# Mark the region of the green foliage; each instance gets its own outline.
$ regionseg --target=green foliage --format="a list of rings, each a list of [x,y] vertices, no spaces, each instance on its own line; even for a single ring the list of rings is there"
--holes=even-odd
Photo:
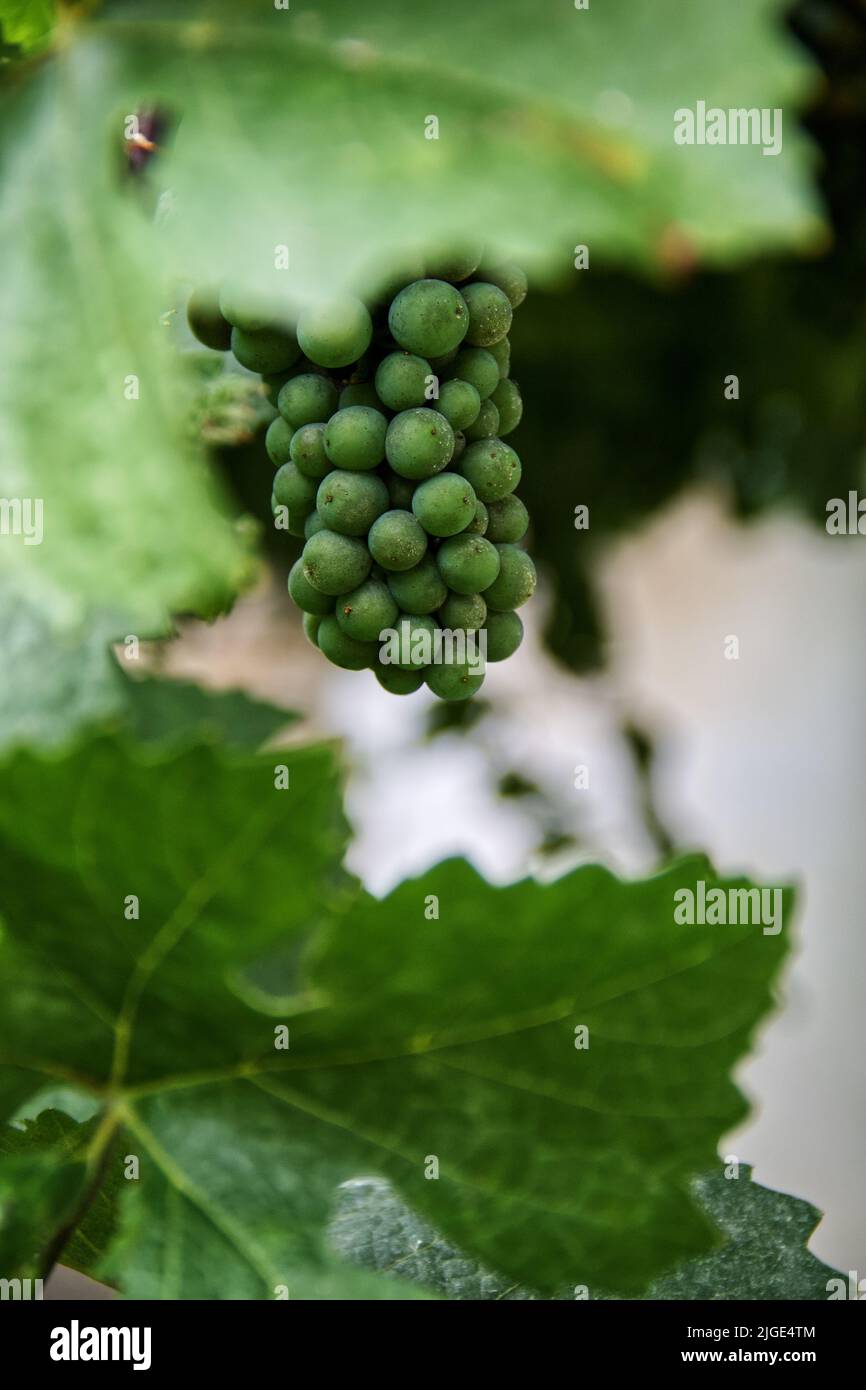
[[[724,1243],[714,1252],[687,1263],[650,1284],[643,1297],[650,1300],[826,1300],[828,1280],[839,1275],[805,1248],[821,1214],[803,1200],[772,1191],[750,1180],[751,1170],[744,1165],[737,1180],[728,1180],[716,1169],[695,1180],[694,1191],[699,1204],[724,1236]],[[387,1184],[374,1178],[351,1182],[342,1188],[330,1235],[339,1252],[352,1263],[420,1284],[449,1299],[519,1301],[538,1297],[527,1286],[511,1283],[474,1263],[413,1213]],[[564,1288],[556,1297],[572,1301],[576,1291]],[[589,1290],[589,1297],[605,1298],[603,1291]]]
[[[141,1179],[123,1185],[118,1238],[104,1271],[132,1296],[268,1297],[283,1283],[297,1296],[353,1296],[353,1276],[337,1274],[325,1237],[336,1186],[354,1176],[376,1172],[461,1249],[509,1277],[549,1292],[565,1281],[638,1292],[664,1269],[713,1245],[713,1230],[687,1193],[688,1178],[711,1164],[717,1141],[746,1111],[728,1076],[765,1010],[784,945],[755,927],[685,928],[673,923],[673,889],[714,874],[698,857],[643,883],[625,884],[590,866],[544,888],[531,882],[493,890],[460,861],[442,865],[378,902],[356,892],[339,868],[345,838],[332,753],[318,747],[279,753],[290,772],[289,790],[275,790],[272,760],[226,760],[206,747],[140,761],[115,741],[99,740],[51,763],[18,754],[4,769],[6,796],[0,808],[0,1057],[0,1096],[9,1117],[49,1083],[71,1085],[100,1101],[87,1170],[105,1162],[110,1143],[141,1157]],[[28,1204],[32,1246],[44,1253],[58,1236],[39,1194]],[[577,1024],[589,1027],[590,1052],[574,1048]],[[289,1027],[290,1049],[275,1049],[275,1025]],[[424,1179],[430,1154],[440,1161],[438,1182]],[[438,921],[424,918],[432,894],[441,906]],[[139,899],[139,918],[124,914],[131,892]]]

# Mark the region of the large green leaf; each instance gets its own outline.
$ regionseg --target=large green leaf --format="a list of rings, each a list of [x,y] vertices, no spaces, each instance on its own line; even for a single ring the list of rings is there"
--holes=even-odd
[[[827,1300],[828,1282],[840,1274],[810,1253],[806,1245],[822,1214],[807,1202],[751,1182],[751,1170],[743,1164],[735,1177],[715,1170],[694,1180],[697,1199],[726,1240],[717,1250],[682,1265],[651,1284],[643,1297],[650,1300]],[[339,1252],[352,1263],[422,1285],[450,1299],[521,1301],[538,1297],[532,1290],[493,1274],[465,1256],[424,1221],[418,1218],[383,1180],[369,1179],[351,1181],[343,1187],[330,1233]],[[603,1291],[567,1288],[556,1296],[563,1299],[607,1297]]]
[[[214,479],[189,441],[184,401],[191,384],[171,347],[166,319],[177,306],[176,280],[237,271],[277,282],[297,301],[403,266],[416,247],[481,236],[507,245],[533,266],[569,274],[575,242],[644,267],[666,257],[671,243],[720,261],[772,247],[810,246],[818,225],[809,186],[808,149],[791,109],[812,78],[805,59],[779,24],[779,0],[742,0],[735,25],[718,5],[683,8],[679,0],[657,0],[651,11],[620,0],[580,11],[558,0],[540,8],[503,0],[493,10],[452,0],[410,14],[395,0],[287,9],[251,0],[118,0],[65,19],[47,56],[4,69],[0,100],[4,175],[0,206],[4,272],[0,293],[0,495],[43,506],[42,544],[11,536],[0,548],[0,581],[13,602],[24,593],[58,642],[110,602],[120,632],[160,632],[172,611],[218,612],[244,581],[246,548]],[[679,147],[673,141],[673,110],[700,97],[711,105],[785,107],[785,148],[772,159],[753,146]],[[156,159],[154,178],[165,193],[158,212],[122,172],[126,120],[153,103],[174,123]],[[44,29],[44,8],[13,5],[8,16],[29,43]],[[288,246],[290,270],[274,272],[275,246]],[[424,139],[426,117],[440,120],[439,140]]]
[[[0,905],[6,929],[0,947],[0,1089],[10,1115],[49,1082],[73,1085],[100,1098],[102,1146],[122,1130],[122,1152],[140,1156],[140,1178],[124,1184],[119,1241],[105,1268],[127,1293],[150,1297],[269,1297],[283,1284],[296,1296],[355,1296],[359,1273],[339,1266],[326,1232],[337,1186],[354,1175],[378,1173],[451,1240],[490,1267],[544,1291],[579,1282],[638,1293],[660,1271],[712,1247],[716,1233],[689,1193],[690,1178],[710,1165],[719,1139],[747,1110],[729,1075],[770,1001],[784,940],[753,926],[685,927],[674,922],[674,890],[716,878],[705,860],[694,857],[645,882],[624,884],[600,868],[585,867],[554,884],[492,889],[461,861],[444,864],[381,901],[351,894],[337,863],[343,843],[331,756],[317,748],[278,755],[290,767],[290,790],[275,790],[272,760],[227,762],[206,748],[137,763],[118,742],[102,741],[50,764],[19,754],[4,770],[6,797],[0,809]],[[282,995],[264,992],[268,974],[249,970],[259,957],[282,953]],[[139,920],[126,920],[123,906],[133,892],[140,900]],[[276,1049],[274,1028],[289,1026],[290,1049]],[[578,1024],[589,1028],[589,1049],[574,1046]]]

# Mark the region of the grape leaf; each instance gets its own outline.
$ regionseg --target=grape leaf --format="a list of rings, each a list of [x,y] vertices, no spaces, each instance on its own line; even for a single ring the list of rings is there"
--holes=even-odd
[[[285,1286],[293,1297],[356,1297],[359,1273],[340,1265],[326,1235],[337,1186],[358,1174],[377,1173],[460,1248],[509,1277],[545,1291],[576,1281],[637,1293],[662,1270],[712,1248],[715,1232],[688,1193],[689,1178],[711,1164],[718,1140],[747,1110],[729,1075],[769,1003],[785,940],[754,927],[683,927],[674,922],[674,890],[716,877],[704,859],[693,856],[646,882],[624,883],[590,865],[553,884],[493,889],[462,861],[447,862],[380,902],[352,892],[338,864],[343,841],[332,754],[316,747],[279,754],[290,770],[290,790],[275,790],[272,761],[224,759],[206,747],[138,762],[119,741],[102,740],[48,764],[20,753],[6,766],[0,820],[0,1059],[0,1093],[10,1114],[49,1082],[75,1085],[101,1099],[100,1134],[140,1158],[140,1180],[124,1184],[118,1239],[102,1270],[132,1296],[262,1298]],[[295,944],[295,971],[279,998],[252,981],[248,968],[256,959]],[[123,915],[130,893],[139,897],[139,919]],[[589,1050],[575,1046],[578,1025],[588,1027]],[[282,1024],[289,1029],[287,1051],[276,1046]]]
[[[0,1243],[6,1253],[11,1247],[10,1232],[15,1216],[15,1203],[20,1201],[22,1180],[44,1183],[40,1198],[50,1204],[40,1213],[42,1227],[61,1226],[74,1212],[76,1200],[84,1193],[88,1176],[86,1167],[87,1151],[98,1130],[94,1119],[80,1124],[60,1109],[48,1109],[17,1127],[10,1124],[0,1127]],[[114,1235],[117,1200],[122,1180],[120,1153],[108,1150],[104,1179],[95,1184],[91,1200],[84,1206],[63,1249],[64,1264],[89,1274],[102,1258]],[[38,1250],[28,1247],[27,1238],[33,1232],[32,1211],[22,1225],[22,1270],[28,1274],[41,1272],[36,1262]],[[3,1205],[3,1194],[7,1194],[8,1210]]]
[[[56,19],[56,0],[0,0],[0,40],[5,45],[10,45],[24,53],[38,48],[43,45],[50,35]]]
[[[228,749],[255,750],[275,734],[300,718],[299,714],[251,697],[242,690],[215,691],[205,690],[192,682],[149,677],[134,679],[117,678],[125,728],[137,742],[166,746],[180,743],[215,742]]]
[[[651,1284],[643,1297],[649,1300],[826,1300],[829,1280],[840,1275],[809,1252],[805,1245],[822,1215],[806,1201],[767,1188],[751,1180],[751,1169],[742,1164],[736,1181],[715,1170],[694,1180],[696,1199],[727,1239],[717,1250],[686,1263]],[[342,1256],[355,1264],[419,1283],[452,1300],[524,1301],[539,1297],[529,1287],[509,1282],[473,1262],[414,1214],[385,1181],[369,1178],[344,1184],[331,1229],[331,1238]],[[555,1296],[565,1300],[575,1299],[575,1290],[567,1288]],[[608,1297],[594,1289],[580,1296]]]

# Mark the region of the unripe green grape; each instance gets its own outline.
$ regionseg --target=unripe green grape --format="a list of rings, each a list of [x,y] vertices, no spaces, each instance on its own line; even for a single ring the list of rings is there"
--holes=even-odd
[[[401,656],[407,657],[397,662],[381,663],[395,665],[400,669],[426,672],[429,668],[429,658],[432,652],[432,644],[438,625],[433,618],[426,614],[402,615],[394,626]]]
[[[523,623],[518,615],[512,611],[495,611],[489,613],[485,624],[486,638],[486,660],[493,662],[505,660],[512,656],[521,644],[524,633]]]
[[[341,391],[339,395],[338,406],[340,410],[353,406],[362,406],[381,411],[382,404],[372,382],[368,382],[348,383]]]
[[[231,325],[222,315],[219,308],[218,292],[212,287],[202,287],[192,291],[187,304],[187,321],[192,332],[199,342],[216,351],[228,351],[231,340]]]
[[[393,572],[388,575],[388,586],[393,597],[402,612],[412,615],[424,615],[433,613],[443,604],[447,596],[447,586],[440,573],[435,558],[426,553],[419,563],[411,569],[403,572]]]
[[[391,353],[383,358],[375,374],[375,389],[382,402],[392,410],[401,411],[425,404],[428,379],[433,373],[430,363],[418,355],[403,351]]]
[[[403,572],[411,570],[420,562],[427,549],[427,535],[415,516],[411,512],[400,510],[389,510],[376,520],[371,527],[366,541],[372,558],[388,572]]]
[[[282,372],[290,368],[300,356],[300,350],[294,336],[286,331],[270,328],[254,332],[234,327],[231,334],[231,349],[238,362],[249,370],[263,375]]]
[[[430,278],[454,282],[466,280],[477,271],[484,248],[479,243],[474,246],[460,248],[432,255],[428,260],[426,266],[426,275]]]
[[[518,384],[512,380],[502,379],[490,399],[498,410],[499,418],[497,434],[501,437],[509,434],[518,426],[522,418],[523,410],[522,396]]]
[[[465,430],[466,441],[472,442],[481,439],[495,438],[499,432],[499,412],[491,397],[490,398],[481,403],[479,413],[473,425]]]
[[[306,424],[327,421],[334,412],[337,404],[337,389],[327,377],[313,373],[292,377],[280,390],[277,401],[277,405],[281,415],[296,429]]]
[[[464,287],[462,291],[469,313],[469,327],[466,333],[466,343],[476,347],[488,347],[498,342],[508,334],[511,326],[513,311],[507,296],[499,287],[479,280]]]
[[[426,675],[426,682],[430,690],[441,699],[449,701],[465,700],[475,695],[483,683],[484,678],[483,674],[475,674],[467,664],[448,663],[431,666]]]
[[[456,431],[454,435],[454,450],[450,464],[453,468],[465,450],[467,445],[466,435],[461,431]]]
[[[292,436],[290,451],[292,460],[300,471],[309,478],[319,480],[332,470],[332,464],[325,451],[324,444],[325,423],[315,422],[301,426]]]
[[[484,592],[493,582],[499,573],[500,559],[496,548],[486,538],[471,534],[456,535],[442,542],[437,553],[436,560],[439,572],[448,588],[460,594],[468,595]]]
[[[476,500],[474,491],[466,479],[456,473],[446,472],[420,483],[415,490],[411,509],[429,535],[440,537],[453,536],[466,529],[475,516]]]
[[[485,503],[476,499],[476,507],[474,517],[472,521],[465,529],[467,534],[476,534],[482,536],[487,535],[489,520],[488,509]]]
[[[333,465],[339,468],[356,471],[367,470],[377,467],[385,457],[385,441],[388,424],[386,417],[379,411],[366,406],[355,405],[339,410],[328,419],[324,437],[325,450]]]
[[[445,355],[465,338],[469,316],[462,294],[446,281],[426,278],[406,286],[393,300],[389,312],[389,328],[395,340],[402,348],[425,358]]]
[[[317,511],[312,511],[307,517],[305,521],[303,534],[305,539],[309,539],[318,532],[327,528],[319,515]]]
[[[322,593],[311,585],[304,574],[302,558],[293,565],[288,577],[288,592],[297,606],[306,613],[323,616],[334,611],[333,598]]]
[[[401,412],[393,418],[387,428],[385,445],[388,461],[394,471],[404,477],[418,480],[432,476],[445,468],[453,455],[454,435],[448,421],[437,411],[424,408],[416,408]]]
[[[359,359],[367,349],[372,337],[372,324],[369,313],[360,300],[350,297],[312,306],[303,312],[298,321],[297,336],[302,349],[313,362],[328,369],[347,366]]]
[[[290,448],[294,433],[293,429],[281,416],[277,416],[269,425],[265,435],[265,446],[269,457],[276,467],[287,462],[290,457]]]
[[[335,614],[338,624],[346,634],[360,641],[379,641],[382,631],[393,627],[399,615],[398,607],[386,583],[370,577],[354,591],[340,597],[336,603]]]
[[[488,517],[487,538],[495,544],[504,543],[514,544],[522,539],[528,529],[529,515],[524,503],[516,495],[511,494],[498,501],[488,504]]]
[[[416,692],[424,683],[425,668],[416,670],[400,667],[392,664],[384,665],[380,663],[373,668],[376,678],[381,686],[391,694],[400,695],[406,695]]]
[[[365,536],[376,519],[387,511],[389,503],[387,489],[380,477],[367,473],[359,473],[337,469],[329,473],[320,483],[316,496],[316,509],[328,529],[345,535]]]
[[[495,548],[499,555],[500,565],[498,576],[486,589],[484,595],[489,610],[501,612],[516,609],[526,602],[534,593],[537,581],[535,566],[530,556],[524,551],[511,544],[497,544]]]
[[[497,438],[480,440],[469,444],[458,465],[458,471],[470,481],[478,497],[487,504],[500,500],[515,489],[521,478],[521,465],[519,457],[509,445]]]
[[[521,268],[510,262],[505,262],[495,265],[483,264],[479,273],[479,279],[496,286],[504,292],[513,310],[525,300],[528,289],[527,276]]]
[[[459,351],[459,346],[456,346],[446,353],[430,357],[428,360],[433,373],[439,376],[445,375],[447,369],[457,356]]]
[[[411,511],[412,500],[417,484],[412,480],[403,478],[387,465],[382,475],[388,489],[391,508],[397,510]]]
[[[510,372],[510,359],[511,353],[510,340],[505,338],[498,343],[492,345],[487,349],[494,358],[497,363],[500,379],[504,379],[508,377]]]
[[[314,647],[318,647],[317,635],[322,620],[321,616],[309,613],[304,613],[302,621],[303,630],[307,639]]]
[[[307,542],[302,553],[304,575],[312,586],[324,594],[336,596],[349,592],[359,587],[368,576],[372,563],[371,556],[364,542],[356,538],[323,529],[314,534]]]
[[[316,483],[302,475],[294,464],[290,461],[279,467],[274,477],[272,495],[277,505],[288,508],[289,528],[291,534],[302,535],[305,519],[315,506]]]
[[[475,387],[481,401],[486,400],[496,388],[500,379],[499,367],[496,358],[491,350],[483,348],[463,348],[455,356],[448,369],[448,378],[466,381]]]
[[[462,594],[451,592],[438,612],[439,621],[443,629],[456,630],[477,631],[484,625],[487,618],[487,607],[484,598],[479,594]]]
[[[222,286],[219,293],[219,308],[222,315],[232,326],[248,332],[258,332],[275,326],[274,306],[261,290],[244,285],[236,281],[227,281]]]
[[[373,666],[377,659],[378,649],[376,642],[362,642],[346,634],[339,625],[334,615],[324,616],[318,630],[317,639],[319,648],[332,664],[348,670],[360,670]]]
[[[478,392],[472,384],[464,380],[455,378],[445,381],[440,388],[436,409],[447,419],[453,430],[466,431],[478,418],[482,405]]]

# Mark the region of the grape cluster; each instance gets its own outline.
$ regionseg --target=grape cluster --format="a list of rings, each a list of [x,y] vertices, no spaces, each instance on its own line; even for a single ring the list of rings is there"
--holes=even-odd
[[[526,296],[526,276],[513,264],[479,265],[480,257],[460,255],[427,267],[424,276],[392,287],[386,298],[369,307],[355,298],[319,305],[290,326],[269,307],[233,286],[193,293],[188,308],[189,325],[201,342],[232,353],[243,366],[260,374],[278,412],[266,431],[266,449],[276,469],[271,500],[277,522],[306,543],[288,578],[289,593],[303,613],[306,636],[334,664],[351,670],[371,668],[386,691],[407,695],[426,683],[440,699],[465,699],[475,694],[484,680],[476,661],[429,657],[436,629],[486,642],[486,661],[504,660],[517,650],[524,632],[517,610],[535,591],[535,567],[522,544],[530,519],[516,493],[522,462],[506,440],[523,416],[520,389],[510,377],[509,333],[514,310]],[[385,633],[399,635],[392,660],[383,660]]]

